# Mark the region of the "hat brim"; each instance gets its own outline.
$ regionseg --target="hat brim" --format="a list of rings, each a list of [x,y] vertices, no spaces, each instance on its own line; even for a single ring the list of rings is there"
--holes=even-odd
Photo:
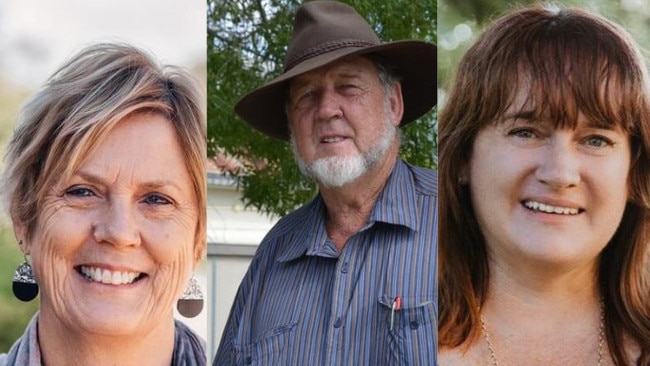
[[[413,40],[392,42],[369,47],[346,47],[314,57],[303,62],[259,88],[252,91],[240,99],[235,106],[235,112],[249,124],[260,131],[270,136],[283,140],[289,140],[288,123],[285,112],[285,106],[288,94],[289,81],[294,77],[319,68],[347,56],[360,55],[378,55],[394,70],[401,80],[404,105],[404,112],[400,127],[418,118],[435,106],[437,97],[437,50],[436,45],[426,42]]]

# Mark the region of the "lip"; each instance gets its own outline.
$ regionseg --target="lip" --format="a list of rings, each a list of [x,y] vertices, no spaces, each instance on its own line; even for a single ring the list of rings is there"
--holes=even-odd
[[[147,273],[129,267],[106,264],[91,263],[79,264],[81,265],[74,266],[74,270],[86,281],[94,284],[111,286],[116,287],[128,286],[133,285],[147,277]]]
[[[556,216],[578,216],[586,210],[581,205],[569,200],[544,197],[528,197],[520,201],[523,208],[532,213]]]
[[[342,135],[334,134],[330,134],[328,135],[324,135],[319,138],[319,143],[324,144],[333,144],[337,143],[342,142],[348,139],[349,137]]]

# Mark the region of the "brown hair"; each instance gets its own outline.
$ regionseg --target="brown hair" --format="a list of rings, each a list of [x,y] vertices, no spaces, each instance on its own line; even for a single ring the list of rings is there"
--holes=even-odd
[[[599,16],[580,9],[538,5],[517,10],[493,22],[462,58],[452,90],[439,119],[440,220],[439,237],[439,343],[441,347],[457,347],[474,340],[479,331],[479,310],[486,298],[490,274],[485,241],[474,213],[467,185],[459,184],[459,176],[467,169],[477,133],[482,129],[497,122],[513,102],[518,86],[526,85],[530,91],[525,105],[534,107],[536,114],[543,115],[554,121],[556,128],[576,126],[579,112],[604,126],[614,124],[619,126],[630,136],[632,161],[628,178],[630,196],[619,227],[601,254],[597,281],[606,306],[605,320],[607,340],[611,355],[617,365],[628,365],[629,361],[624,348],[624,335],[628,335],[642,347],[640,362],[646,365],[650,360],[650,296],[643,282],[645,254],[648,249],[650,217],[650,108],[646,67],[642,57],[628,34],[622,28]]]
[[[14,222],[25,225],[29,236],[37,223],[38,213],[47,189],[61,177],[69,176],[80,166],[115,125],[129,115],[140,112],[158,113],[170,120],[185,155],[186,166],[192,178],[198,209],[198,221],[195,234],[195,260],[202,258],[206,245],[206,123],[202,95],[192,77],[180,68],[169,66],[159,67],[149,55],[140,49],[124,44],[97,44],[80,51],[50,77],[47,83],[23,106],[5,158],[6,166],[2,176],[5,204]]]

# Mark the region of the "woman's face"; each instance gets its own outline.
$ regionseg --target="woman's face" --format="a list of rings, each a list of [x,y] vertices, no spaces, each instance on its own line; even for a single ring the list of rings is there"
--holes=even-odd
[[[170,122],[160,115],[139,113],[127,117],[115,126],[70,179],[60,181],[47,193],[38,216],[37,229],[31,234],[28,243],[37,279],[41,289],[41,316],[55,318],[69,328],[97,334],[119,335],[150,331],[157,325],[171,321],[174,304],[192,272],[194,237],[198,218],[197,205],[191,178],[185,163],[180,145]]]
[[[581,114],[576,129],[555,129],[552,121],[530,118],[532,114],[518,107],[506,113],[503,122],[485,128],[478,133],[474,145],[469,166],[469,182],[473,206],[492,260],[507,261],[517,264],[567,265],[592,264],[613,235],[621,220],[628,196],[627,179],[630,166],[630,154],[629,136],[618,128],[606,129],[601,128]]]

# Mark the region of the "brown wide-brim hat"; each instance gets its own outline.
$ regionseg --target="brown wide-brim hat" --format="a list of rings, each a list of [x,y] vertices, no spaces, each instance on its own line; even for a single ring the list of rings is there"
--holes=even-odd
[[[437,62],[437,49],[435,44],[416,40],[407,40],[382,43],[370,25],[352,8],[345,4],[327,1],[310,1],[301,6],[296,13],[292,38],[289,44],[283,74],[259,88],[254,90],[239,100],[235,107],[235,112],[253,127],[270,136],[284,140],[289,140],[288,122],[285,111],[290,79],[294,77],[321,67],[348,56],[359,55],[376,55],[400,77],[404,104],[404,114],[400,125],[404,125],[423,115],[436,104],[437,90],[436,78]]]

